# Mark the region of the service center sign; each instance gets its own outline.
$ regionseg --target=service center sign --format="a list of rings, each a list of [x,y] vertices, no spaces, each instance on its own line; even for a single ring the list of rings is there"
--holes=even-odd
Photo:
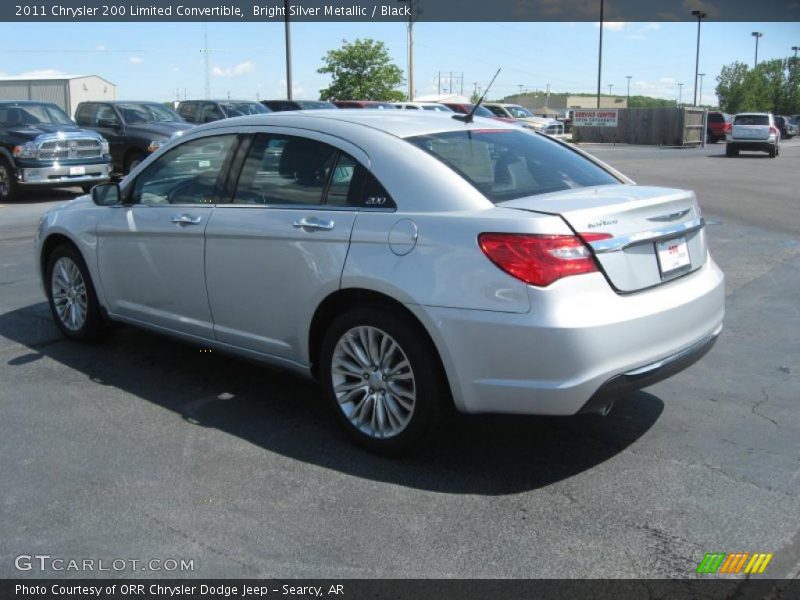
[[[573,126],[617,127],[618,123],[618,109],[583,109],[573,111]]]

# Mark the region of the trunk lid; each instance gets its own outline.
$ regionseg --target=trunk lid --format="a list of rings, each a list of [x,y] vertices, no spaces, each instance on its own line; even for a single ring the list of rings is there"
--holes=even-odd
[[[560,216],[578,234],[607,234],[607,239],[593,239],[597,236],[585,237],[606,277],[617,291],[628,293],[652,287],[699,268],[706,262],[707,250],[703,222],[694,192],[685,190],[632,185],[605,185],[539,195],[503,202],[497,206]]]

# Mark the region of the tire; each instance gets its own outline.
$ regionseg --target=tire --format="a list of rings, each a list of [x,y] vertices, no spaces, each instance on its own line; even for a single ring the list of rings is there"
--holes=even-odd
[[[420,446],[431,435],[440,419],[449,396],[449,390],[437,353],[417,322],[406,316],[392,315],[376,307],[353,308],[335,319],[324,336],[319,359],[321,380],[331,407],[346,432],[356,443],[376,453],[391,455],[404,454]],[[387,372],[396,374],[388,379],[380,377]],[[383,354],[383,361],[376,360]]]
[[[89,194],[94,186],[96,184],[85,184],[81,186],[81,188],[84,194]]]
[[[726,145],[726,156],[729,157],[737,157],[739,154],[739,150],[735,148],[730,145]]]
[[[775,158],[778,154],[778,152],[777,145],[772,145],[769,150],[769,154],[770,158]]]
[[[137,165],[143,161],[145,157],[143,153],[137,152],[132,152],[126,157],[125,166],[125,175],[129,174]]]
[[[73,340],[84,342],[98,339],[106,331],[106,326],[91,278],[83,258],[73,245],[64,244],[57,247],[48,257],[45,274],[45,283],[50,309],[57,326],[66,337]]]
[[[0,158],[0,203],[13,201],[17,198],[19,188],[13,168],[7,160],[3,158]]]

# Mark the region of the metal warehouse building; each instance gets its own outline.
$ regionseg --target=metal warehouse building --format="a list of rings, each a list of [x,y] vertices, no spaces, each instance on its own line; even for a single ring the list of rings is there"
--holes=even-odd
[[[54,103],[63,109],[69,116],[73,116],[78,103],[85,101],[116,100],[116,85],[96,75],[66,75],[59,77],[0,77],[0,100],[30,100],[50,102]]]

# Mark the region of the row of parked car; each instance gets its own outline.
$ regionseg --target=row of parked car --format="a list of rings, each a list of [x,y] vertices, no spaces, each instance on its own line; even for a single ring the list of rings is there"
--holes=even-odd
[[[152,153],[175,137],[197,125],[228,118],[279,111],[334,109],[375,109],[436,111],[467,114],[474,108],[474,104],[464,103],[346,101],[276,100],[255,101],[227,100],[189,100],[178,103],[173,109],[161,103],[142,101],[93,101],[80,103],[76,108],[74,121],[55,104],[31,101],[0,101],[0,202],[13,200],[21,187],[38,187],[81,186],[86,192],[95,184],[109,180],[114,175],[125,175]],[[560,136],[564,131],[563,124],[555,119],[537,117],[517,104],[487,103],[477,108],[476,115],[511,123],[546,134]]]

